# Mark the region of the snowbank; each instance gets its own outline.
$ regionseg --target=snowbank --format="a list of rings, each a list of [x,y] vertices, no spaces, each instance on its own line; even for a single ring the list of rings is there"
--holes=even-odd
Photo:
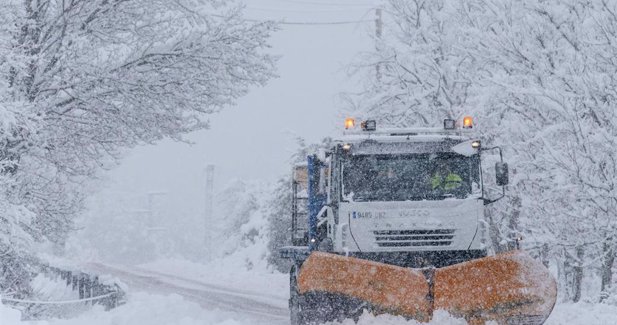
[[[617,324],[617,306],[605,304],[579,303],[567,303],[556,305],[551,315],[544,325],[598,325]],[[446,311],[437,311],[434,316],[433,320],[429,323],[420,323],[415,321],[389,315],[374,316],[369,314],[363,314],[356,325],[457,325],[464,325],[468,324],[464,320],[452,317]],[[340,323],[334,323],[342,325],[355,325],[352,320],[347,320]]]
[[[20,321],[20,312],[16,310],[0,305],[0,325],[7,325],[133,325],[139,325],[143,324],[156,325],[238,325],[251,323],[243,319],[236,320],[237,316],[232,313],[218,310],[204,310],[198,305],[185,300],[177,295],[164,296],[160,295],[151,295],[143,293],[134,293],[127,304],[107,312],[101,307],[95,307],[92,311],[70,319],[57,319],[48,321],[24,322]]]
[[[561,304],[557,304],[548,320],[546,321],[545,325],[562,325],[566,324],[595,325],[617,324],[617,306],[605,304],[593,303],[565,303]]]
[[[79,299],[79,294],[69,286],[68,287],[65,281],[57,278],[55,279],[49,277],[44,274],[38,274],[33,280],[31,284],[34,291],[34,300],[72,300]]]
[[[26,325],[20,321],[21,316],[21,312],[3,305],[4,304],[0,303],[0,324],[5,325],[15,325],[13,324]]]
[[[411,320],[407,320],[404,318],[399,316],[385,315],[376,316],[366,313],[361,316],[357,323],[350,319],[346,320],[341,323],[331,323],[331,325],[397,325],[468,325],[465,320],[453,317],[444,311],[436,311],[434,315],[433,320],[429,323],[423,323]]]
[[[92,325],[119,325],[123,324],[130,325],[134,324],[163,325],[201,325],[206,324],[229,325],[236,325],[241,323],[233,319],[231,314],[217,310],[205,310],[196,304],[185,300],[181,297],[177,295],[164,296],[156,295],[151,295],[144,293],[135,293],[129,298],[129,303],[106,313],[102,308],[98,308],[92,312],[73,319],[65,320],[54,320],[48,325],[81,325],[85,324]]]

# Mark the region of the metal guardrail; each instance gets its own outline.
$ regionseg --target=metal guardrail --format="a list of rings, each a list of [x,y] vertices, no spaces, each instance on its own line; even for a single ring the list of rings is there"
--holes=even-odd
[[[93,275],[82,272],[70,271],[47,265],[41,265],[41,272],[46,274],[56,279],[59,278],[66,282],[66,285],[70,287],[79,294],[79,299],[59,301],[40,301],[24,299],[7,298],[2,297],[2,303],[25,306],[48,305],[87,304],[99,304],[105,307],[105,310],[110,310],[124,303],[125,293],[117,283],[103,283],[97,275]]]

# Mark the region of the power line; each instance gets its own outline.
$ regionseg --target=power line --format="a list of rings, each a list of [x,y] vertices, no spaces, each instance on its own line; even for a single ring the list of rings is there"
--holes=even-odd
[[[283,12],[304,13],[334,13],[347,12],[351,9],[329,10],[303,10],[291,9],[269,8],[262,8],[247,6],[246,9],[248,10],[252,10],[270,12]],[[362,8],[358,7],[357,9],[368,9],[366,8]]]
[[[277,22],[277,24],[286,25],[343,25],[356,24],[366,22],[375,22],[372,20],[357,20],[355,21],[343,21],[321,22],[293,22],[285,21]]]
[[[280,2],[287,3],[305,4],[314,5],[328,6],[345,7],[371,7],[375,6],[375,4],[365,3],[331,3],[310,1],[296,0],[289,0],[285,1],[283,0],[279,0]]]
[[[366,20],[344,21],[337,21],[321,22],[303,21],[305,22],[297,21],[283,21],[269,20],[277,24],[282,25],[316,25],[314,26],[321,25],[339,25],[356,24],[366,22],[374,22],[374,20]],[[243,20],[248,21],[262,23],[268,22],[268,20],[259,19],[247,18],[243,18]],[[215,14],[210,14],[211,16],[219,18],[227,18],[226,16]]]

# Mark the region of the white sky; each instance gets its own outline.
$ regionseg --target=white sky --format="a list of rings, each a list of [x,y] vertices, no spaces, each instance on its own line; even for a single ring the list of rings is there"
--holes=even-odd
[[[356,24],[307,26],[281,25],[281,30],[273,34],[271,53],[281,55],[278,65],[279,78],[271,81],[267,86],[253,90],[235,106],[211,117],[211,129],[190,135],[194,145],[165,141],[155,146],[136,148],[123,162],[121,166],[108,174],[106,191],[117,192],[146,193],[150,191],[166,191],[172,206],[184,205],[196,207],[203,207],[203,169],[209,163],[216,165],[216,185],[220,186],[232,178],[274,180],[289,171],[289,157],[296,147],[294,139],[298,136],[305,138],[309,143],[318,141],[324,136],[336,134],[343,124],[337,112],[337,96],[340,92],[357,89],[356,85],[347,78],[346,67],[360,52],[370,50],[373,45],[370,34],[374,32],[374,23],[370,21]],[[341,0],[337,1],[319,0],[245,0],[247,5],[246,18],[284,20],[290,22],[321,22],[371,20],[375,17],[374,7],[380,0]]]

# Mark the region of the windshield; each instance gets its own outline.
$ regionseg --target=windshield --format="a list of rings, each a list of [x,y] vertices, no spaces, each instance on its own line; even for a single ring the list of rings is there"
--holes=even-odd
[[[452,153],[434,153],[432,154],[391,155],[361,155],[349,157],[343,161],[343,199],[349,201],[395,201],[418,200],[437,200],[451,197],[464,198],[479,189],[479,156],[467,157]]]

